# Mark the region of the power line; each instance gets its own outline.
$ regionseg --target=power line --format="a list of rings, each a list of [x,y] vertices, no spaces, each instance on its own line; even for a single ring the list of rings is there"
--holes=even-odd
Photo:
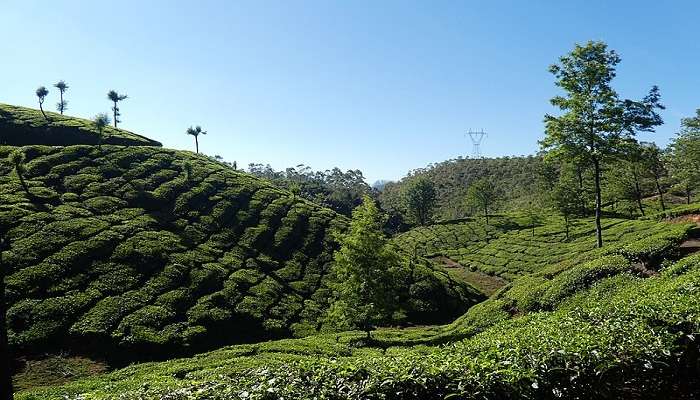
[[[481,149],[481,144],[483,140],[487,135],[487,134],[483,129],[476,131],[470,129],[466,134],[469,136],[473,145],[472,156],[474,158],[482,158]]]

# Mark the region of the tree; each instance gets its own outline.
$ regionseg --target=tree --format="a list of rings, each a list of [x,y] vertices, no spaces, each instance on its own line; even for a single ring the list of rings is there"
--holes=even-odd
[[[563,169],[558,180],[551,193],[553,205],[557,212],[564,218],[566,239],[569,240],[569,230],[571,217],[580,211],[580,207],[582,194],[577,188],[577,180],[573,173],[567,169]]]
[[[3,252],[9,248],[9,244],[8,240],[2,232],[0,232],[0,400],[13,400],[12,373],[12,360],[9,349],[8,340],[6,319],[7,305],[5,297],[5,285],[6,267],[3,262]]]
[[[466,199],[467,204],[475,208],[483,210],[487,225],[489,222],[489,213],[497,197],[497,193],[496,189],[489,179],[485,178],[480,178],[472,183],[467,190]]]
[[[202,130],[201,126],[197,125],[196,127],[189,127],[186,132],[189,136],[190,135],[194,136],[195,140],[196,147],[196,151],[197,155],[199,153],[198,148],[198,136],[201,134],[206,136],[207,132]]]
[[[420,225],[424,225],[430,222],[435,204],[436,200],[436,193],[434,185],[430,180],[424,177],[417,177],[408,183],[403,192],[403,201],[408,212],[414,220]]]
[[[53,86],[59,89],[60,95],[60,100],[57,104],[57,110],[63,115],[65,110],[67,110],[67,106],[68,102],[63,98],[64,94],[67,90],[70,87],[62,80],[61,80]]]
[[[47,95],[48,95],[49,91],[44,86],[40,86],[36,91],[36,95],[38,98],[39,102],[40,110],[45,119],[48,120],[48,118],[45,113],[43,109],[43,104]]]
[[[118,106],[118,102],[122,101],[128,98],[128,96],[124,94],[125,95],[119,95],[115,90],[110,90],[107,95],[108,99],[114,103],[112,108],[114,121],[114,127],[117,128],[117,125],[122,121],[118,118],[121,116],[120,110]]]
[[[644,158],[644,150],[641,144],[635,140],[631,140],[625,143],[622,151],[624,159],[623,166],[629,171],[630,183],[627,198],[635,202],[643,217],[645,213],[642,201],[643,194],[641,180],[645,171]]]
[[[560,58],[560,63],[550,66],[550,72],[557,78],[556,85],[564,91],[565,95],[552,98],[551,103],[565,113],[559,116],[545,115],[546,135],[541,145],[544,150],[555,152],[565,159],[580,160],[592,166],[593,172],[595,203],[595,219],[597,246],[602,247],[601,211],[602,207],[601,190],[601,177],[603,164],[611,158],[619,157],[619,152],[623,143],[627,140],[632,140],[638,131],[653,131],[655,126],[662,124],[662,119],[655,110],[663,109],[658,88],[654,86],[641,101],[620,100],[616,91],[612,88],[611,83],[616,74],[616,65],[620,62],[620,58],[614,50],[608,50],[607,45],[601,42],[589,42],[583,46],[577,44],[572,52]]]
[[[390,245],[386,237],[382,232],[383,218],[374,202],[369,196],[365,195],[362,204],[353,211],[348,233],[340,238],[341,247],[334,255],[334,279],[332,285],[336,299],[328,310],[327,321],[339,328],[358,328],[364,331],[369,339],[375,326],[389,322],[397,309],[397,277],[400,270],[400,257]]]
[[[672,141],[669,146],[670,154],[669,154],[671,174],[673,178],[684,192],[687,203],[690,204],[693,192],[700,183],[700,109],[697,109],[696,116],[689,118],[684,118],[681,123],[681,130]]]
[[[10,153],[10,160],[15,167],[15,171],[25,192],[28,194],[30,193],[28,187],[24,178],[25,168],[24,162],[25,156],[23,152],[17,149]]]
[[[105,113],[99,113],[94,117],[93,122],[98,135],[98,146],[102,147],[101,146],[105,139],[105,135],[104,131],[106,127],[110,124],[109,116]]]
[[[642,142],[642,154],[641,161],[646,174],[653,179],[655,188],[658,196],[660,206],[663,212],[666,210],[665,204],[663,196],[664,192],[662,188],[661,181],[667,174],[667,172],[663,157],[663,153],[659,147],[654,143]]]

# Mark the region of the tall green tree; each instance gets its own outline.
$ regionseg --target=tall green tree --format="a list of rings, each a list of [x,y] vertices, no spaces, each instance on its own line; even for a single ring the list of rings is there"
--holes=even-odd
[[[45,100],[45,99],[49,92],[47,88],[45,86],[41,86],[35,91],[36,95],[38,98],[40,110],[45,119],[48,120],[48,118],[45,113],[43,109],[43,104]]]
[[[98,146],[102,147],[101,146],[105,139],[105,128],[109,125],[110,121],[109,116],[105,113],[100,113],[95,116],[93,120],[93,124],[97,132],[98,138]]]
[[[642,216],[646,215],[645,213],[642,201],[643,196],[642,181],[645,174],[644,149],[640,143],[635,140],[630,140],[623,146],[622,153],[623,161],[620,165],[628,171],[629,181],[628,199],[635,202]]]
[[[559,116],[545,115],[546,135],[541,145],[544,150],[557,153],[565,159],[580,160],[592,166],[594,185],[596,238],[598,247],[602,247],[601,211],[602,207],[601,190],[601,176],[604,163],[611,158],[619,157],[619,153],[624,142],[631,139],[640,131],[653,131],[654,127],[663,123],[656,110],[664,108],[660,103],[660,95],[657,87],[653,86],[648,95],[639,101],[621,100],[611,84],[616,74],[616,66],[621,61],[616,52],[608,49],[606,44],[601,42],[589,42],[585,45],[576,45],[572,52],[560,58],[559,63],[551,66],[549,71],[556,77],[556,85],[563,90],[565,94],[551,98],[551,103],[564,113]]]
[[[67,100],[64,100],[64,94],[67,90],[70,87],[62,80],[61,80],[54,85],[59,91],[60,95],[60,100],[57,104],[57,110],[63,115],[65,110],[67,110],[67,104],[68,104]]]
[[[661,209],[665,211],[666,209],[664,198],[664,192],[662,184],[662,180],[667,176],[667,169],[664,160],[664,156],[662,151],[655,143],[645,142],[641,142],[642,152],[641,162],[646,174],[653,180],[654,185],[658,198]]]
[[[575,173],[569,169],[563,168],[558,179],[551,192],[551,199],[555,209],[564,220],[565,224],[565,232],[566,238],[568,241],[571,219],[576,213],[581,211],[580,208],[582,194],[578,187],[578,179]]]
[[[489,214],[497,198],[497,189],[488,178],[480,178],[472,183],[467,190],[466,199],[467,204],[476,209],[482,210],[487,224],[489,223]]]
[[[12,370],[12,358],[10,353],[8,341],[6,317],[7,309],[7,302],[5,296],[5,285],[6,267],[3,261],[3,252],[9,248],[9,243],[4,233],[0,231],[0,400],[13,400]]]
[[[195,138],[196,150],[197,155],[199,151],[198,148],[198,137],[201,133],[201,135],[206,135],[207,133],[206,131],[202,130],[201,126],[197,125],[196,127],[190,127],[187,129],[186,134],[193,136]]]
[[[353,211],[349,231],[340,240],[341,248],[335,253],[333,270],[334,278],[331,285],[336,299],[328,310],[327,321],[338,328],[355,328],[365,331],[369,339],[371,332],[376,326],[390,322],[397,308],[397,277],[401,267],[400,258],[394,249],[389,245],[388,240],[382,231],[383,218],[374,202],[369,196],[365,195],[362,204]]]
[[[403,199],[406,209],[414,221],[420,225],[427,225],[431,220],[436,201],[436,191],[433,182],[426,178],[421,176],[414,179],[408,183],[403,192]]]
[[[700,184],[700,108],[696,112],[696,116],[682,119],[681,126],[681,130],[672,140],[669,146],[669,162],[672,176],[684,193],[687,203],[690,204],[693,193]]]
[[[124,100],[128,98],[127,94],[122,95],[113,90],[110,90],[107,95],[108,99],[113,102],[112,112],[113,112],[114,123],[114,127],[117,128],[117,126],[121,121],[119,118],[121,115],[118,105],[119,102]]]
[[[17,149],[10,153],[10,162],[14,165],[17,176],[24,191],[28,194],[30,193],[26,182],[24,178],[24,174],[26,169],[24,164],[25,156],[23,152]]]

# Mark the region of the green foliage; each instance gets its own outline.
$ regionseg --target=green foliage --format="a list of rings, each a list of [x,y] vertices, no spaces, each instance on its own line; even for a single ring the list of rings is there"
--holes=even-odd
[[[0,145],[0,220],[12,246],[2,255],[8,267],[7,290],[10,311],[10,341],[17,354],[65,349],[128,361],[215,348],[225,344],[315,332],[330,300],[329,273],[334,251],[339,247],[331,233],[347,229],[347,220],[334,212],[297,197],[262,180],[200,155],[146,146],[125,147],[106,145],[98,146],[30,146],[19,148]],[[417,265],[408,272],[402,289],[417,296],[411,305],[406,295],[400,299],[411,323],[443,322],[463,312],[478,296],[431,266]],[[21,170],[32,195],[20,190],[14,160],[22,158],[12,154],[24,154]]]
[[[413,221],[419,225],[425,225],[431,220],[436,199],[436,193],[434,184],[425,177],[418,177],[408,182],[404,188],[403,199],[406,208]]]
[[[22,107],[0,104],[0,130],[2,134],[0,138],[0,145],[11,145],[15,146],[36,144],[55,145],[98,144],[98,137],[93,121],[79,118],[64,116],[60,114],[47,112],[48,120],[43,117],[40,111]],[[104,144],[129,145],[161,146],[159,142],[147,138],[124,130],[107,127],[104,132],[109,138]]]
[[[677,183],[678,187],[685,196],[688,204],[690,204],[692,196],[700,184],[700,110],[697,110],[697,115],[693,117],[683,119],[682,122],[681,132],[673,139],[669,146],[670,153],[669,157],[671,174]]]
[[[18,398],[77,399],[83,397],[99,399],[133,398],[220,399],[234,397],[263,399],[271,396],[300,399],[331,398],[357,399],[376,398],[447,398],[470,399],[497,398],[626,398],[640,392],[651,398],[670,398],[683,397],[697,388],[695,357],[698,350],[695,334],[700,328],[700,304],[697,293],[700,282],[700,259],[694,256],[681,260],[658,276],[643,278],[624,273],[626,262],[617,255],[592,262],[554,279],[552,287],[563,288],[579,287],[574,296],[563,296],[553,310],[535,312],[511,319],[506,299],[493,299],[473,308],[459,323],[472,326],[465,338],[446,346],[407,346],[411,339],[396,331],[376,332],[377,340],[390,335],[399,340],[399,346],[380,349],[358,346],[358,333],[323,335],[300,339],[230,347],[190,358],[136,365],[99,377],[85,379],[62,386],[43,388],[22,392]],[[426,329],[422,333],[428,336],[436,332]]]
[[[465,199],[466,203],[475,210],[482,211],[488,225],[489,219],[489,213],[492,209],[493,205],[497,198],[497,189],[493,184],[489,178],[482,178],[470,184]]]
[[[550,66],[550,72],[557,78],[556,85],[564,90],[565,95],[552,98],[551,103],[564,113],[559,116],[545,115],[546,137],[541,143],[543,149],[567,161],[580,162],[593,167],[597,242],[598,247],[602,247],[603,243],[600,222],[602,205],[601,194],[601,164],[625,149],[625,144],[633,139],[637,131],[653,131],[654,127],[663,123],[656,110],[665,108],[659,103],[660,97],[658,88],[654,86],[642,101],[620,100],[618,95],[611,85],[616,73],[616,66],[621,60],[615,51],[608,49],[604,42],[589,42],[585,45],[576,45],[572,52],[560,58],[560,63]]]
[[[271,181],[280,187],[285,188],[306,199],[329,208],[345,216],[350,216],[354,208],[361,204],[363,196],[372,192],[360,170],[349,170],[344,172],[337,168],[324,171],[314,171],[302,164],[280,171],[275,171],[268,165],[250,163],[248,170],[251,174]]]
[[[473,159],[460,158],[429,165],[425,168],[414,170],[405,178],[398,182],[390,182],[385,185],[380,192],[379,197],[381,208],[389,213],[392,218],[394,229],[404,229],[400,219],[408,220],[409,216],[403,201],[403,194],[406,186],[418,177],[422,177],[434,183],[436,194],[434,216],[436,220],[450,220],[463,217],[470,214],[470,206],[464,202],[467,189],[473,182],[482,178],[488,178],[498,190],[500,194],[500,208],[505,209],[517,208],[523,198],[528,198],[537,188],[537,171],[542,161],[539,157],[530,156],[526,157],[512,157]]]
[[[382,217],[377,207],[369,196],[365,196],[363,204],[354,210],[348,233],[340,239],[341,248],[334,254],[334,279],[331,286],[336,293],[337,299],[332,303],[328,313],[328,321],[339,328],[358,328],[368,333],[376,326],[392,321],[394,313],[397,309],[398,292],[396,282],[400,274],[400,260],[398,254],[390,247],[381,229],[383,224]]]

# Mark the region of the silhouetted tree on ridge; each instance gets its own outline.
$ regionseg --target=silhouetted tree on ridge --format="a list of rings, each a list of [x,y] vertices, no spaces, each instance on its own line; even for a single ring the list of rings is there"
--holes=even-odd
[[[40,110],[45,119],[48,120],[48,118],[45,113],[43,109],[43,104],[47,95],[48,95],[49,91],[44,86],[40,86],[36,91],[35,93],[39,100],[39,104]]]
[[[124,94],[125,95],[119,95],[115,90],[110,90],[107,95],[108,99],[114,103],[112,108],[114,120],[114,127],[117,128],[118,123],[122,121],[119,118],[120,114],[120,110],[118,106],[118,102],[122,101],[128,98],[128,96]]]
[[[67,106],[68,102],[63,98],[64,94],[67,90],[70,87],[62,80],[61,80],[53,86],[59,89],[60,95],[60,100],[57,104],[57,110],[63,115],[65,110],[67,110]]]
[[[207,132],[202,130],[201,126],[197,125],[199,126],[193,127],[189,127],[186,132],[189,136],[190,135],[194,136],[195,140],[196,147],[196,151],[197,155],[199,153],[198,148],[198,137],[201,133],[203,135],[207,134]]]

